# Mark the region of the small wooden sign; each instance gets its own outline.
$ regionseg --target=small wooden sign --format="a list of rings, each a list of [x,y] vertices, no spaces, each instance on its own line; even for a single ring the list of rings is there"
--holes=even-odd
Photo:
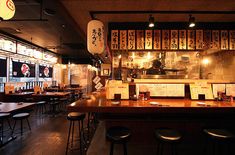
[[[154,47],[152,47],[156,50],[160,50],[161,48],[161,30],[154,30]]]
[[[143,50],[144,48],[144,30],[138,30],[136,31],[137,39],[137,50]]]
[[[177,50],[178,48],[178,30],[171,30],[171,43],[170,48],[174,50]]]
[[[118,50],[118,30],[112,30],[111,33],[111,49],[114,50]]]
[[[135,30],[128,30],[128,50],[135,50]]]
[[[203,30],[196,30],[196,49],[200,50],[203,49]]]
[[[122,50],[126,50],[127,48],[127,31],[125,30],[120,30],[120,49]]]
[[[221,40],[221,50],[228,50],[228,31],[226,30],[221,30],[220,36]]]
[[[220,45],[219,36],[220,32],[219,34],[219,30],[213,30],[212,33],[212,49],[220,49]]]
[[[187,31],[188,35],[187,33],[188,39],[187,40],[188,50],[194,50],[195,48],[195,30],[189,30]]]
[[[211,47],[211,30],[205,30],[204,33],[204,48],[202,49],[210,49]]]
[[[170,49],[169,46],[170,41],[170,37],[169,30],[162,30],[162,50],[169,49]]]
[[[179,49],[184,50],[185,50],[187,46],[186,45],[186,30],[179,30]]]
[[[152,30],[145,30],[145,49],[152,49]]]
[[[229,33],[229,45],[230,45],[229,49],[231,50],[235,50],[235,30],[230,30]]]

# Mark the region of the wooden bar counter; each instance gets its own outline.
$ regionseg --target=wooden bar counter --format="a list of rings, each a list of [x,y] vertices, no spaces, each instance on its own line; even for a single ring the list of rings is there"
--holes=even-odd
[[[146,114],[147,113],[156,113],[160,112],[167,113],[180,113],[207,112],[205,113],[212,112],[235,112],[235,103],[233,102],[211,101],[201,101],[186,99],[152,99],[144,101],[140,100],[135,101],[131,100],[121,100],[119,104],[113,104],[111,100],[107,100],[105,96],[105,92],[97,92],[89,95],[91,97],[88,99],[79,100],[75,102],[74,102],[67,107],[69,112],[70,111],[86,112],[109,113],[125,113],[129,114],[134,113],[132,114],[142,113]]]
[[[129,100],[121,100],[120,104],[113,104],[112,101],[105,98],[105,92],[98,92],[96,93],[90,94],[90,99],[85,99],[79,100],[67,106],[68,111],[87,112],[93,112],[97,113],[103,127],[100,127],[103,129],[102,136],[97,133],[99,138],[94,138],[93,144],[99,144],[101,136],[105,142],[105,130],[111,126],[119,125],[129,127],[132,131],[132,137],[130,142],[131,144],[146,145],[155,145],[154,129],[163,127],[176,129],[185,134],[183,139],[187,143],[200,143],[202,140],[202,129],[209,126],[209,127],[230,128],[235,129],[234,125],[235,113],[235,102],[209,101],[196,101],[188,99],[152,99],[145,101],[139,100],[135,101]],[[152,104],[149,102],[155,102]]]

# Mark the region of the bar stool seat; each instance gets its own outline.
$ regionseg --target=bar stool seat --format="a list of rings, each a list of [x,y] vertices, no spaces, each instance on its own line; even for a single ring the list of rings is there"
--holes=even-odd
[[[155,132],[155,137],[157,140],[158,141],[157,154],[158,155],[160,154],[161,155],[163,154],[164,144],[170,144],[171,146],[172,155],[173,154],[177,154],[177,150],[176,145],[181,140],[182,136],[177,130],[171,129],[166,129],[162,128],[164,129],[156,129]]]
[[[68,120],[74,121],[83,120],[84,119],[86,115],[84,113],[74,112],[70,112],[67,117]]]
[[[205,129],[203,130],[205,134],[206,134],[211,138],[219,140],[224,140],[233,139],[235,136],[234,134],[227,130],[223,129]]]
[[[204,129],[203,131],[205,134],[207,138],[207,141],[205,147],[205,151],[203,151],[207,154],[211,154],[208,149],[209,144],[212,144],[212,151],[214,155],[216,154],[221,155],[233,154],[232,152],[231,154],[230,146],[231,142],[233,142],[235,138],[235,135],[233,133],[228,130],[224,129],[220,129],[214,128],[216,129]]]
[[[106,134],[106,138],[110,141],[111,141],[110,155],[113,155],[114,145],[115,144],[123,144],[124,151],[124,155],[127,155],[127,148],[126,144],[131,135],[131,133],[130,129],[126,128],[127,127],[117,126],[112,126],[114,127],[110,127],[107,131]]]

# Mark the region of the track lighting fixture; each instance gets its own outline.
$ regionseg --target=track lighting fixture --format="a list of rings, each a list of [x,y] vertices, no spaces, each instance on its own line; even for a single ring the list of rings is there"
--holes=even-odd
[[[149,21],[149,25],[147,26],[151,27],[154,27],[154,17],[151,15],[150,14]]]
[[[194,17],[191,15],[189,15],[189,27],[191,28],[195,27],[196,23],[195,25],[195,17]]]

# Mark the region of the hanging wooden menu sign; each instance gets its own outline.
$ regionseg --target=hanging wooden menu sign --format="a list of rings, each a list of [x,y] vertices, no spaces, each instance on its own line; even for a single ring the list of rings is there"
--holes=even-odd
[[[138,30],[136,31],[137,39],[137,50],[141,50],[144,49],[144,30]]]
[[[228,50],[228,31],[226,30],[221,30],[221,34],[220,32],[221,36],[220,34],[221,38],[221,48],[220,46],[221,50]]]
[[[111,49],[114,50],[118,50],[118,30],[112,30],[111,33]]]
[[[204,49],[210,49],[211,47],[211,30],[205,30],[204,33]]]
[[[187,42],[188,48],[188,50],[194,50],[195,48],[195,30],[188,30],[187,33],[188,31],[188,36],[187,34],[188,38]]]
[[[178,30],[171,30],[171,43],[170,48],[176,50],[178,49]]]
[[[169,30],[162,30],[162,50],[169,49]]]
[[[198,50],[203,49],[203,30],[196,30],[196,49],[200,49]]]
[[[127,31],[125,30],[120,30],[120,49],[122,50],[126,50],[127,48]]]
[[[145,30],[145,49],[152,49],[152,30]]]
[[[220,49],[219,35],[219,30],[213,30],[212,33],[212,49]]]
[[[128,30],[128,50],[135,50],[135,30]]]
[[[184,50],[186,49],[186,30],[179,30],[179,49]]]
[[[161,31],[159,30],[154,30],[154,47],[152,47],[156,50],[160,50],[161,48]]]
[[[229,42],[230,40],[229,44],[230,46],[229,49],[231,50],[235,50],[235,30],[230,30],[229,33]]]

